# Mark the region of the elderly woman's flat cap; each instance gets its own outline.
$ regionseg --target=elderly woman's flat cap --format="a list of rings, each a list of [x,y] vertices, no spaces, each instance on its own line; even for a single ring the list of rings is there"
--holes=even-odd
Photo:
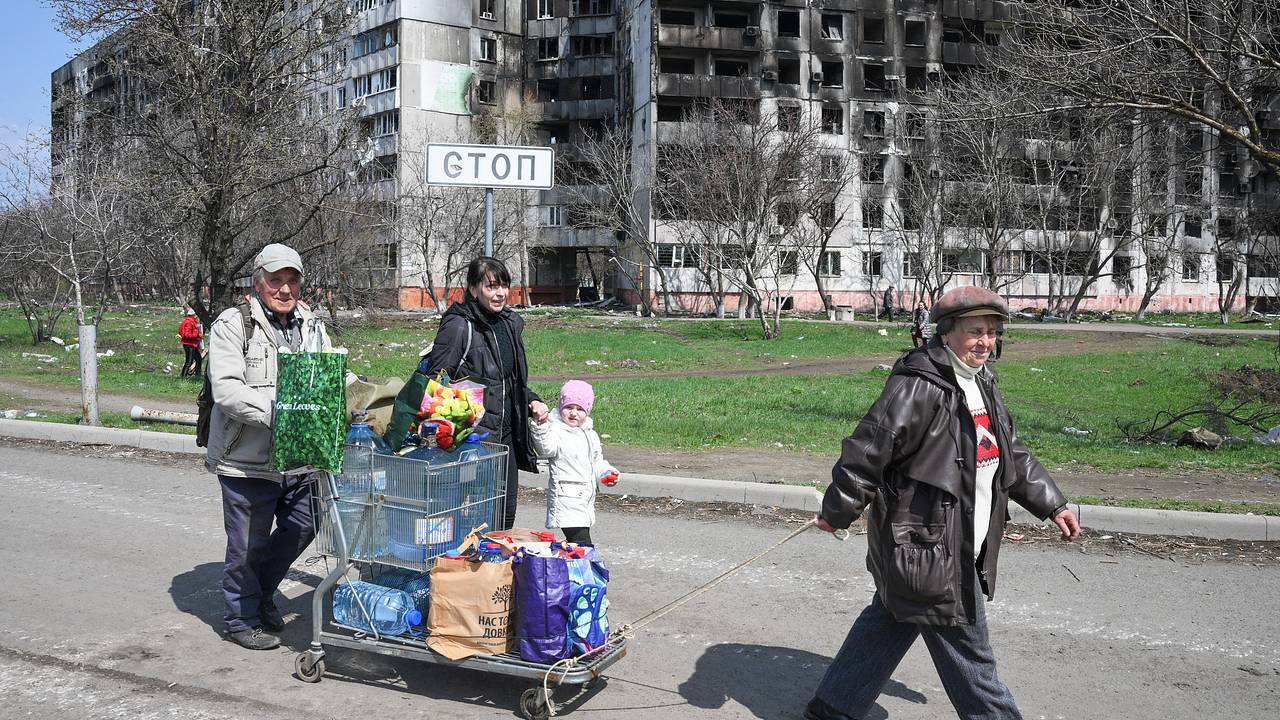
[[[935,323],[945,319],[986,315],[995,315],[1008,320],[1008,305],[1000,295],[986,288],[975,286],[964,286],[955,288],[947,292],[932,306],[930,320]]]

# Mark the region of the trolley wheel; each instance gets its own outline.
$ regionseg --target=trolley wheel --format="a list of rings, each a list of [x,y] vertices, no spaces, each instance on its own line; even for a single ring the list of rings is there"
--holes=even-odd
[[[520,699],[520,709],[522,716],[528,720],[547,720],[550,716],[551,700],[541,684],[528,689],[523,692]]]
[[[311,683],[317,683],[321,681],[325,671],[325,662],[323,656],[317,656],[307,650],[295,655],[295,673],[300,680]]]

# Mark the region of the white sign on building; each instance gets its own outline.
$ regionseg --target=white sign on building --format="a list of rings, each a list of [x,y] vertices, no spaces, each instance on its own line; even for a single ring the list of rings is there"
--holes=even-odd
[[[445,144],[430,143],[427,147],[427,183],[431,185],[494,188],[549,189],[554,185],[554,148],[547,147]]]

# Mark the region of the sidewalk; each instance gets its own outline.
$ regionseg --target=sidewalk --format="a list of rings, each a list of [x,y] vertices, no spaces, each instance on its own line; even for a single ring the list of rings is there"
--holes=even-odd
[[[1071,507],[1085,527],[1103,531],[1254,541],[1280,541],[1280,517],[1079,505],[1072,503]],[[647,497],[671,497],[692,502],[724,502],[762,505],[814,512],[820,508],[821,493],[818,489],[802,486],[627,473],[619,486],[601,489],[608,494]],[[204,450],[195,446],[195,436],[142,430],[89,427],[55,423],[0,419],[0,437],[7,437],[87,444],[110,444],[170,453],[202,455]],[[1037,519],[1012,502],[1009,507],[1012,521],[1022,523],[1040,523]],[[521,472],[521,486],[540,487],[545,485],[545,477]]]

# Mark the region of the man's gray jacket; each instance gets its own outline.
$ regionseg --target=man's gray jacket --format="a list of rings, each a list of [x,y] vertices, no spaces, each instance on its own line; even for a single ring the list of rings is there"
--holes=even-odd
[[[209,330],[208,370],[214,403],[211,416],[205,467],[215,474],[242,477],[256,477],[280,482],[283,476],[274,470],[271,460],[274,407],[276,392],[278,351],[275,334],[258,298],[252,296],[248,299],[254,329],[245,350],[245,327],[240,310],[236,307],[229,308],[216,319]],[[301,323],[302,347],[307,347],[310,336],[319,332],[322,348],[332,349],[323,322],[300,302],[294,311]]]

